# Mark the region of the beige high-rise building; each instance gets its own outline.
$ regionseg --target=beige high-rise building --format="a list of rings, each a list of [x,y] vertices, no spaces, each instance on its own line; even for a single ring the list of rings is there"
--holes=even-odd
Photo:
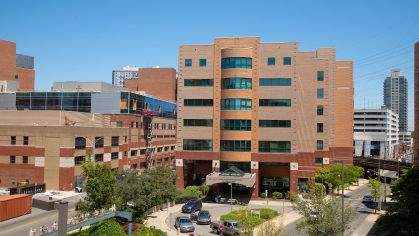
[[[250,194],[253,199],[268,189],[268,196],[273,192],[303,191],[310,177],[314,177],[317,168],[326,165],[333,165],[335,160],[344,161],[345,165],[353,164],[353,100],[353,61],[336,61],[336,48],[320,48],[315,51],[300,52],[297,42],[260,43],[260,37],[244,37],[242,38],[216,38],[213,45],[179,45],[178,74],[178,104],[176,169],[183,181],[178,181],[178,187],[200,184],[204,181],[212,185],[213,194],[230,193],[229,183],[233,183],[234,193]]]

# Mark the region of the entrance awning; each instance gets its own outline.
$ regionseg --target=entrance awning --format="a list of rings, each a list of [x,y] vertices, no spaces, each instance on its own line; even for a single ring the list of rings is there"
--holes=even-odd
[[[256,181],[256,174],[254,173],[245,173],[234,166],[230,168],[223,172],[213,172],[207,175],[206,178],[206,185],[210,185],[218,183],[234,183],[243,185],[247,187],[253,187]]]

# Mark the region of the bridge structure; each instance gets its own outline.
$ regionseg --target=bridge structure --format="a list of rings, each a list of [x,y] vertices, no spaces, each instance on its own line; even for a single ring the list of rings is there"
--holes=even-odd
[[[375,158],[355,157],[353,159],[353,165],[360,166],[367,170],[367,169],[378,168],[378,169],[395,171],[399,174],[402,169],[406,169],[408,170],[412,168],[413,167],[413,163],[409,163],[401,162],[390,160],[386,160]]]

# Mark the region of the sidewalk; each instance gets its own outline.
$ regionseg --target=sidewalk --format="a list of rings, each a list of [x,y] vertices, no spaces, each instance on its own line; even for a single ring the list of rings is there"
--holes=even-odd
[[[176,231],[172,230],[166,225],[165,221],[170,215],[170,213],[174,213],[181,210],[182,204],[178,204],[172,207],[169,207],[168,211],[165,209],[161,211],[151,214],[146,221],[147,226],[152,226],[165,232],[166,232],[168,236],[173,236],[178,235]],[[366,235],[374,228],[375,222],[379,215],[377,214],[371,214],[359,225],[352,235],[355,236],[362,235]],[[284,227],[293,223],[303,217],[296,212],[292,211],[293,212],[285,213],[283,217],[278,217],[277,220],[282,222]],[[364,185],[368,184],[368,180],[360,179],[359,181],[359,185],[352,185],[344,190],[345,192],[349,191],[353,191]],[[262,205],[267,203],[263,200],[250,200],[248,204],[249,206],[254,205]],[[280,204],[281,207],[283,203],[282,201],[270,201],[268,205]],[[289,201],[285,201],[286,205],[292,204]],[[206,205],[217,204],[215,203],[203,203]],[[189,235],[189,233],[180,233],[180,235]],[[199,235],[199,232],[195,232],[195,235]]]

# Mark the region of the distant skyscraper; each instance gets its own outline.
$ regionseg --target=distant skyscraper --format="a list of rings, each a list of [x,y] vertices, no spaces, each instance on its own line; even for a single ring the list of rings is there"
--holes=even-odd
[[[414,49],[414,82],[415,80],[414,87],[415,85],[414,91],[414,95],[415,101],[414,99],[415,123],[415,133],[414,140],[415,138],[414,144],[415,142],[414,149],[414,163],[415,165],[419,165],[419,117],[419,102],[418,104],[419,96],[419,41],[415,44]]]
[[[408,131],[408,83],[407,79],[403,76],[401,70],[397,69],[391,71],[391,77],[386,77],[384,82],[383,89],[383,96],[384,104],[387,108],[392,110],[394,112],[399,115],[399,132],[404,132]]]
[[[138,70],[139,68],[135,66],[127,66],[122,69],[124,70],[114,70],[112,73],[112,84],[123,88],[125,80],[132,79],[138,79]]]

